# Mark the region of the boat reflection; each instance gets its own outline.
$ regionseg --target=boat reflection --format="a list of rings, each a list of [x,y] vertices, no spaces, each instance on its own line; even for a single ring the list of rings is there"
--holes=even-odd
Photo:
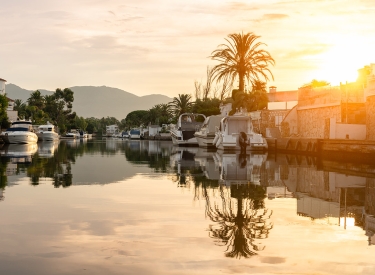
[[[33,155],[37,152],[38,148],[38,146],[35,142],[34,144],[6,144],[1,147],[0,152],[0,156],[10,158],[10,162],[15,163],[30,163]]]
[[[219,151],[214,154],[215,160],[221,168],[220,183],[229,186],[232,184],[244,184],[251,183],[256,185],[260,185],[261,179],[261,170],[264,165],[267,158],[267,154],[246,154],[234,153],[230,154]]]
[[[49,158],[54,156],[54,154],[58,147],[59,143],[58,141],[44,141],[46,142],[42,142],[38,143],[38,147],[37,150],[39,157],[44,158]]]

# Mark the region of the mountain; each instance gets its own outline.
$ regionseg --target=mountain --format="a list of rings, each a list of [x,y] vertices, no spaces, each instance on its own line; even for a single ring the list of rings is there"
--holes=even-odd
[[[84,118],[93,117],[99,118],[106,117],[114,117],[120,120],[125,118],[128,113],[137,110],[147,110],[158,104],[167,103],[171,102],[173,100],[165,95],[155,94],[140,97],[120,89],[103,86],[98,87],[90,86],[76,86],[70,88],[74,93],[73,111]],[[21,99],[24,103],[29,98],[32,91],[21,88],[13,84],[7,84],[5,90],[8,97],[14,100],[17,99]],[[39,89],[42,95],[51,95],[55,91],[51,91]]]

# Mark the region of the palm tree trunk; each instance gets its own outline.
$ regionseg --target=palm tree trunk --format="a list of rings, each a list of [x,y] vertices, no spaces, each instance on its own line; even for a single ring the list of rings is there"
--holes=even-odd
[[[241,72],[239,72],[239,91],[245,92],[244,87],[244,74]]]

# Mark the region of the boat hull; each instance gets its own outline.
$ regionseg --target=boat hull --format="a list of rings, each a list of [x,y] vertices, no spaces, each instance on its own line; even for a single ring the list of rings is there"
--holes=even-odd
[[[37,132],[38,140],[39,141],[54,141],[59,139],[59,135],[55,132],[39,132],[38,134]]]
[[[195,134],[195,137],[197,140],[199,147],[206,148],[216,148],[215,144],[213,142],[215,137],[214,135],[210,136],[204,135]]]
[[[226,152],[241,151],[241,148],[238,142],[238,139],[233,137],[234,136],[231,136],[227,137],[223,137],[219,138],[220,142],[216,145],[218,150],[223,150]],[[246,152],[259,151],[264,151],[268,150],[268,144],[265,138],[259,138],[255,139],[250,138],[248,147],[247,145],[246,148]]]
[[[27,131],[16,131],[18,132],[7,131],[6,133],[2,135],[2,138],[5,143],[12,144],[28,144],[37,143],[38,139],[37,135],[35,133]]]
[[[171,131],[171,135],[172,141],[174,145],[183,146],[199,146],[197,139],[195,136],[186,135],[186,134],[184,135],[183,131]]]

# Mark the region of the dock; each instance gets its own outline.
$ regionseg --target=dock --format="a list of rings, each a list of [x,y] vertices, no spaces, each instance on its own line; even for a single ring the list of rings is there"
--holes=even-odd
[[[286,153],[310,155],[317,156],[322,156],[328,158],[360,158],[369,158],[373,159],[375,156],[375,141],[369,140],[332,139],[327,139],[307,138],[294,137],[290,138],[267,138],[268,150],[270,151]]]

